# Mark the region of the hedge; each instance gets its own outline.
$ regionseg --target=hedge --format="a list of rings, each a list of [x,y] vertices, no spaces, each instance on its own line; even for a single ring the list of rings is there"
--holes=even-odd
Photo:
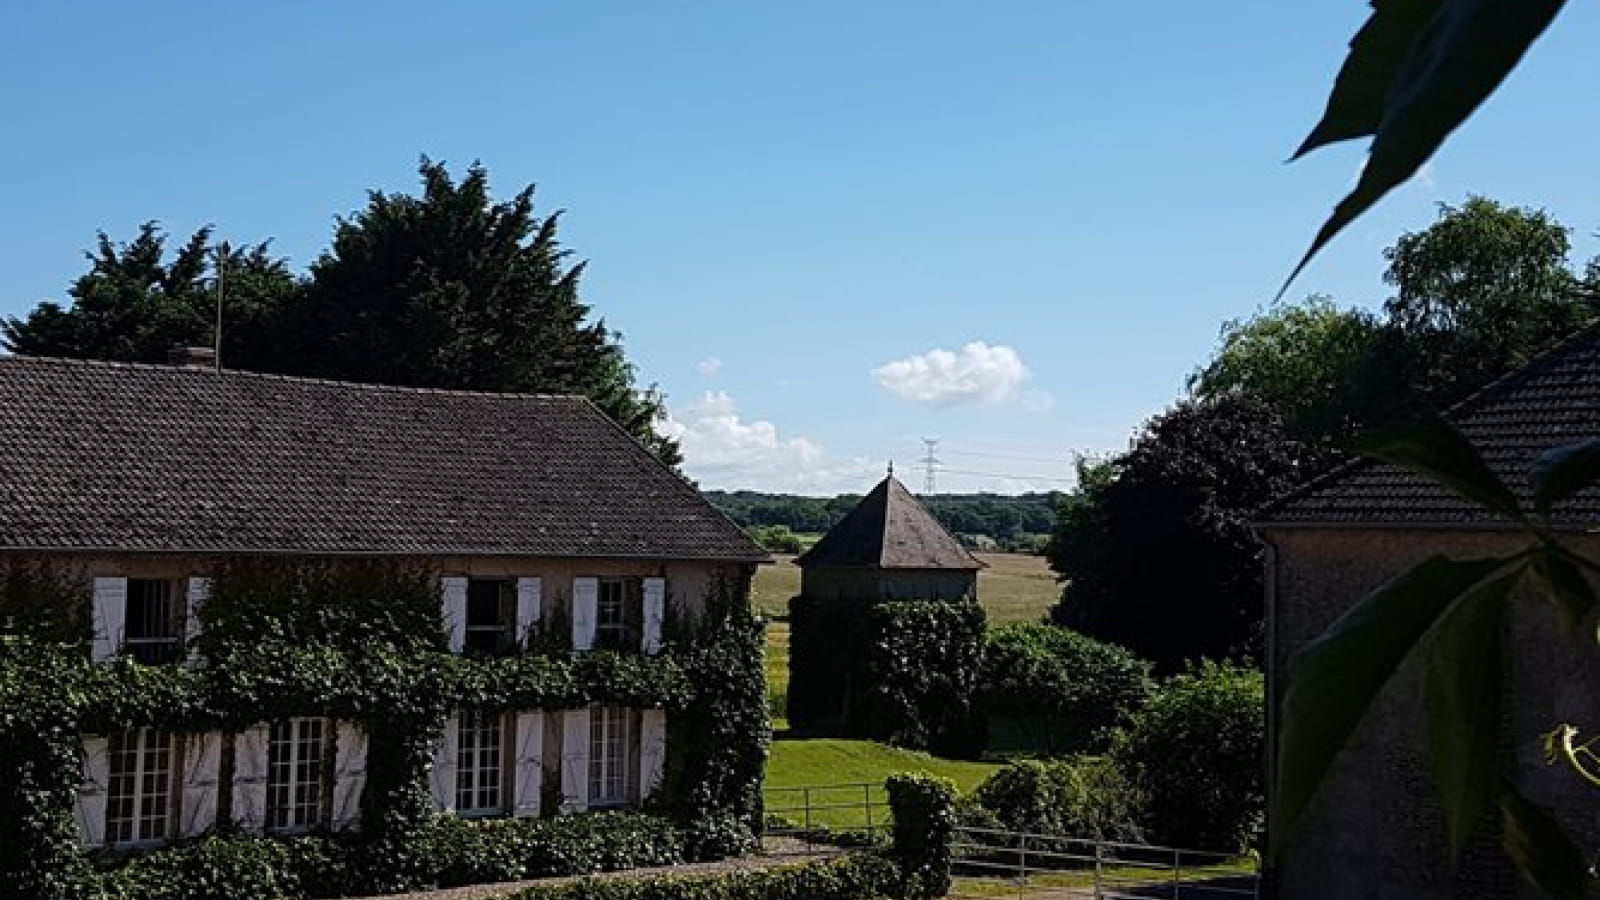
[[[759,871],[735,871],[694,876],[666,876],[642,879],[585,879],[561,884],[529,887],[513,895],[512,900],[865,900],[869,898],[897,896],[901,880],[900,870],[890,859],[875,853],[856,853],[833,859]]]

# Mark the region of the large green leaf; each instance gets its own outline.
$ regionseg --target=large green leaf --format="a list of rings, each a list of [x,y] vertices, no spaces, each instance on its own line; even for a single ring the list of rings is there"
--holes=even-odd
[[[1596,605],[1597,597],[1593,588],[1584,572],[1584,568],[1568,550],[1555,544],[1545,544],[1533,560],[1533,568],[1548,589],[1552,598],[1564,614],[1567,624],[1574,629],[1580,626]]]
[[[1509,859],[1550,900],[1584,900],[1595,881],[1588,868],[1582,853],[1562,827],[1545,811],[1524,798],[1510,782],[1503,782],[1500,789],[1503,847]]]
[[[1508,559],[1452,560],[1436,554],[1393,579],[1355,605],[1289,661],[1283,696],[1271,833],[1275,853],[1308,804],[1315,791],[1372,700],[1436,620],[1452,603],[1508,565]]]
[[[1371,456],[1431,477],[1465,497],[1491,510],[1513,519],[1522,519],[1518,503],[1513,493],[1487,466],[1478,452],[1453,426],[1437,415],[1429,415],[1410,423],[1382,430],[1360,437],[1350,443],[1351,452]]]
[[[1578,443],[1552,448],[1541,453],[1534,462],[1530,476],[1535,506],[1541,516],[1547,516],[1552,505],[1593,484],[1600,480],[1600,439],[1590,439]]]
[[[1507,569],[1478,584],[1441,616],[1429,639],[1425,701],[1434,779],[1445,810],[1448,828],[1456,851],[1461,852],[1496,805],[1497,763],[1502,704],[1502,634],[1507,595],[1526,569],[1520,566]]]
[[[1335,235],[1393,188],[1412,176],[1446,139],[1499,85],[1563,6],[1565,0],[1447,0],[1425,27],[1415,34],[1384,95],[1382,113],[1365,167],[1355,188],[1337,206],[1279,292],[1280,296],[1304,267]],[[1376,13],[1363,30],[1378,29],[1361,42],[1363,46],[1389,46],[1404,40],[1410,20],[1400,15],[1379,17]],[[1341,114],[1342,131],[1359,126],[1371,113],[1359,116],[1352,112]],[[1368,64],[1375,73],[1382,68],[1375,63]]]
[[[1373,14],[1351,41],[1349,53],[1338,74],[1322,118],[1294,154],[1295,159],[1326,144],[1376,133],[1384,117],[1386,97],[1414,42],[1443,5],[1444,0],[1372,0]]]

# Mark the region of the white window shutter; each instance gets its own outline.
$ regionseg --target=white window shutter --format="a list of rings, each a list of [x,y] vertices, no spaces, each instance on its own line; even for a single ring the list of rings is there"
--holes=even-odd
[[[183,741],[182,775],[179,834],[183,837],[199,836],[216,827],[216,812],[219,775],[220,734],[215,732],[185,734]]]
[[[263,832],[266,824],[266,810],[270,730],[268,725],[260,724],[246,729],[237,735],[234,742],[234,775],[232,789],[232,815],[239,828],[246,833],[259,834]]]
[[[188,579],[184,622],[186,643],[190,646],[191,659],[194,655],[193,646],[200,633],[200,625],[199,610],[210,598],[212,586],[212,579],[208,578],[195,577]]]
[[[456,807],[456,784],[459,732],[459,719],[453,716],[446,719],[441,740],[436,749],[430,779],[436,812],[452,813]]]
[[[544,714],[538,710],[515,713],[514,792],[513,815],[520,818],[537,817],[540,812],[543,783],[543,772]]]
[[[640,732],[640,763],[639,796],[641,802],[648,799],[659,785],[664,772],[666,749],[666,713],[658,708],[642,710]]]
[[[464,648],[464,643],[467,607],[468,579],[464,577],[443,577],[441,581],[442,603],[444,620],[449,636],[449,647],[452,653],[460,653]]]
[[[344,831],[358,826],[360,822],[362,796],[365,784],[365,769],[368,741],[366,731],[350,721],[339,721],[336,726],[335,777],[331,823],[334,831]]]
[[[599,584],[598,578],[588,577],[574,578],[573,587],[572,624],[572,640],[574,649],[580,651],[591,650],[594,644],[597,624]]]
[[[642,634],[641,649],[649,655],[659,652],[661,645],[662,628],[665,614],[666,582],[664,578],[644,578],[642,585]]]
[[[84,755],[82,762],[82,773],[76,800],[76,815],[82,842],[86,847],[99,847],[105,843],[105,821],[109,775],[108,739],[104,737],[86,736],[82,740]]]
[[[105,660],[116,656],[120,649],[124,636],[127,601],[127,578],[94,578],[93,583],[93,617],[94,637],[92,657],[96,660]]]
[[[565,710],[563,721],[563,743],[561,764],[562,778],[562,813],[577,813],[587,811],[589,803],[589,765],[591,732],[590,709]]]
[[[518,646],[526,647],[529,640],[530,632],[542,618],[542,579],[538,577],[523,577],[516,580],[516,631],[515,638]]]

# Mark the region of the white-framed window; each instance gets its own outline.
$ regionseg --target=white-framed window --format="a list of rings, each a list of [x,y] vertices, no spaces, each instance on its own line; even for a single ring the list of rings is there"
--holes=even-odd
[[[171,733],[147,729],[138,729],[110,735],[107,742],[107,789],[105,823],[105,842],[107,846],[134,845],[163,841],[171,836],[173,816],[175,742]]]
[[[514,582],[506,579],[469,579],[467,587],[467,602],[464,635],[464,649],[469,653],[492,655],[503,654],[515,648],[517,596]]]
[[[181,627],[181,593],[178,581],[166,579],[128,579],[122,651],[143,664],[161,664],[181,660],[183,652],[183,635]]]
[[[642,578],[608,577],[599,580],[594,647],[601,649],[629,651],[640,649],[643,619],[642,600]]]
[[[497,713],[463,711],[458,720],[456,755],[456,812],[465,815],[491,815],[505,812],[505,742],[504,715]]]
[[[627,708],[613,707],[595,707],[590,711],[589,786],[588,794],[590,807],[619,806],[626,805],[631,801],[633,780],[630,776],[635,767],[631,765],[638,732],[635,711]]]
[[[270,832],[295,832],[309,829],[324,821],[326,766],[329,755],[328,738],[331,732],[325,719],[318,718],[295,718],[272,723],[269,734],[266,809],[266,827]]]

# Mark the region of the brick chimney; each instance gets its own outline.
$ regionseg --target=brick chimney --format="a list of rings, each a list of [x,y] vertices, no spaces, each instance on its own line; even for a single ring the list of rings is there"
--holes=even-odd
[[[217,369],[216,351],[212,348],[195,346],[175,345],[169,349],[168,356],[169,365],[183,368],[202,369]]]

